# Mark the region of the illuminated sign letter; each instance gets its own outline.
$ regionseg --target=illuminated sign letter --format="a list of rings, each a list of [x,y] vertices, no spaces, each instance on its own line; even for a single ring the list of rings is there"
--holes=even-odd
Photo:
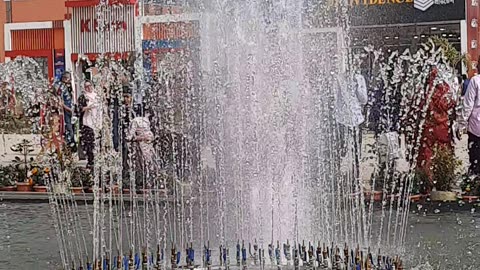
[[[90,19],[84,20],[82,19],[80,23],[80,30],[82,33],[84,32],[88,32],[92,31],[90,29]]]

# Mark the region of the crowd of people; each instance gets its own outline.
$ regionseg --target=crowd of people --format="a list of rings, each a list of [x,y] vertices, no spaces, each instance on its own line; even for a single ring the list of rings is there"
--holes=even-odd
[[[77,99],[72,80],[72,75],[66,71],[59,80],[53,84],[48,93],[40,113],[42,132],[42,153],[49,152],[56,152],[59,160],[67,158],[74,159],[87,159],[86,167],[92,171],[96,160],[96,153],[108,154],[109,151],[121,153],[122,159],[122,179],[129,179],[129,167],[134,166],[145,166],[150,167],[154,165],[154,151],[153,144],[154,138],[145,106],[141,104],[133,104],[131,80],[126,76],[114,74],[109,79],[101,78],[97,80],[84,79],[78,84],[80,87]]]
[[[480,175],[480,76],[475,76],[470,79],[465,75],[457,78],[454,83],[448,82],[441,78],[438,70],[435,66],[431,66],[423,91],[417,91],[414,96],[406,98],[404,93],[400,93],[394,89],[391,93],[386,93],[384,82],[369,80],[367,84],[364,76],[357,72],[351,80],[353,85],[350,99],[351,109],[357,117],[352,118],[358,120],[345,126],[350,126],[354,136],[358,136],[367,129],[373,131],[376,142],[376,146],[380,153],[380,178],[394,177],[395,161],[403,156],[417,172],[425,175],[428,180],[421,192],[428,193],[434,188],[432,170],[433,166],[432,161],[438,149],[450,152],[454,155],[454,148],[457,142],[461,141],[464,134],[468,134],[468,147],[469,161],[467,175],[475,177]],[[405,153],[401,153],[401,137],[405,138]],[[361,137],[354,140],[361,144]],[[341,125],[345,127],[344,121],[339,121]],[[383,145],[390,149],[382,149]]]

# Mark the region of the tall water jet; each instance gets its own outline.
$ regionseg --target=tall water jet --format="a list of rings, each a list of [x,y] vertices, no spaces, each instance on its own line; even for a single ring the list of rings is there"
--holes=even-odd
[[[205,84],[206,108],[207,143],[216,155],[216,170],[222,216],[218,222],[223,231],[220,239],[242,238],[252,240],[257,237],[263,245],[276,241],[314,239],[325,242],[353,242],[367,244],[364,234],[361,216],[354,216],[353,207],[360,209],[358,197],[349,195],[360,191],[359,179],[351,176],[342,177],[338,165],[340,155],[336,117],[336,105],[337,91],[350,91],[338,88],[337,76],[346,72],[345,66],[348,56],[343,9],[342,3],[325,3],[289,1],[249,1],[243,4],[236,1],[224,1],[207,7],[204,16],[209,16],[206,51],[202,56],[207,58],[207,69],[202,73]]]

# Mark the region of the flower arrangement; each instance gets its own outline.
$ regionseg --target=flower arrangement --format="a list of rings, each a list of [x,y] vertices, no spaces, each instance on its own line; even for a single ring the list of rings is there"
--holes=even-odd
[[[29,175],[29,179],[31,179],[33,183],[40,186],[44,186],[46,185],[45,181],[45,177],[44,170],[37,166],[32,166],[32,168],[30,171]]]
[[[0,186],[6,186],[4,187],[10,186],[14,186],[15,184],[16,174],[16,170],[14,166],[10,165],[8,166],[0,166]]]
[[[72,183],[72,187],[81,187],[90,186],[91,184],[91,175],[90,170],[87,169],[83,167],[75,167],[73,170],[71,181]]]
[[[29,140],[23,139],[21,142],[11,147],[12,151],[20,154],[22,156],[16,156],[12,161],[17,171],[17,182],[30,182],[29,175],[29,171],[32,166],[34,161],[33,157],[27,157],[34,151],[33,145]]]

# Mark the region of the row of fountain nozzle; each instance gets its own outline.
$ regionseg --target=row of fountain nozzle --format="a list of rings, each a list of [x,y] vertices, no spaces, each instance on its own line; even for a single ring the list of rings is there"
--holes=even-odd
[[[353,270],[403,270],[403,265],[401,260],[397,257],[393,259],[389,257],[381,256],[379,251],[376,261],[370,250],[365,253],[358,247],[354,250],[345,245],[342,253],[339,247],[322,245],[318,244],[316,248],[309,242],[307,247],[303,241],[301,244],[294,243],[292,247],[288,241],[282,245],[284,258],[287,266],[293,266],[294,269],[312,269]],[[87,270],[145,270],[149,269],[162,270],[166,269],[163,249],[157,246],[156,260],[153,255],[148,256],[147,250],[143,249],[142,254],[133,255],[132,251],[128,256],[116,256],[112,265],[106,255],[102,263],[98,260],[93,264],[87,264]],[[236,245],[236,266],[245,269],[249,265],[258,266],[263,269],[266,263],[265,249],[258,245],[256,239],[252,246],[250,242],[247,249],[244,241],[238,241]],[[186,266],[180,266],[181,258],[181,253],[173,244],[171,250],[170,263],[172,269],[183,268],[192,269],[201,267],[195,264],[195,252],[192,244],[190,243],[186,250],[185,258]],[[272,242],[267,247],[270,265],[282,266],[282,250],[278,240],[275,248]],[[235,266],[230,263],[230,258],[229,249],[225,246],[221,245],[219,249],[219,267],[228,270],[231,266]],[[204,245],[203,256],[203,267],[207,269],[211,269],[213,265],[212,260],[212,251],[208,242]],[[78,269],[72,266],[72,270],[83,270],[82,266]]]
[[[288,265],[292,265],[292,259],[294,268],[298,269],[305,266],[309,268],[313,267],[323,269],[346,270],[354,269],[357,270],[403,270],[403,264],[399,257],[393,258],[381,256],[379,250],[376,262],[375,262],[372,254],[369,249],[366,254],[357,247],[355,251],[346,245],[342,255],[339,247],[327,247],[323,243],[323,249],[319,242],[316,248],[309,242],[308,249],[304,242],[301,244],[294,243],[293,250],[288,240],[283,245],[283,253]],[[254,265],[265,266],[265,249],[259,247],[255,239],[252,253],[252,243],[248,244],[248,254]],[[272,243],[268,245],[268,253],[270,264],[279,266],[283,265],[280,244],[278,240],[275,248]],[[246,267],[248,258],[247,251],[244,241],[238,241],[236,247],[236,265]],[[228,269],[230,265],[228,248],[220,246],[220,265]]]

